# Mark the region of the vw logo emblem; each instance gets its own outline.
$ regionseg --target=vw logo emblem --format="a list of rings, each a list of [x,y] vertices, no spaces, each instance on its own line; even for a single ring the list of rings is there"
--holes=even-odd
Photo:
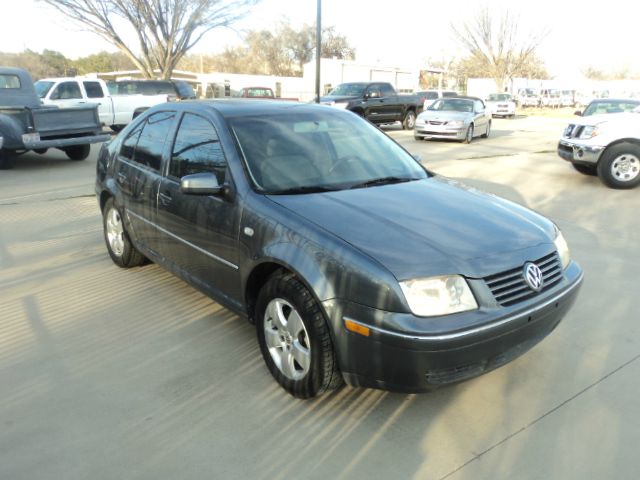
[[[526,282],[531,289],[538,292],[542,289],[544,281],[542,272],[538,266],[533,263],[527,263],[524,267],[523,275]]]

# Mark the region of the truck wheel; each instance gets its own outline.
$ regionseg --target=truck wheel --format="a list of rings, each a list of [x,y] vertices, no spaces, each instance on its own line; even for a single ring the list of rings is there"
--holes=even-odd
[[[621,143],[606,149],[598,163],[597,172],[600,179],[609,187],[619,189],[627,189],[632,188],[640,184],[640,147],[634,144],[628,143]]]
[[[597,169],[596,165],[588,165],[572,163],[571,164],[576,171],[580,173],[585,175],[589,175],[593,176],[597,175]]]
[[[413,110],[409,110],[406,114],[402,123],[402,125],[403,129],[408,130],[412,130],[415,126],[416,116],[414,111]]]
[[[5,150],[0,150],[0,170],[8,170],[14,168],[14,161],[15,157],[13,153]]]
[[[84,160],[89,156],[90,152],[90,144],[84,145],[78,145],[67,147],[64,150],[68,158],[75,161],[79,161]]]
[[[341,386],[343,382],[338,366],[327,323],[317,302],[301,281],[292,273],[277,273],[270,278],[260,291],[256,305],[256,329],[260,348],[267,367],[278,383],[293,396],[300,398],[310,398]]]
[[[120,210],[116,206],[112,197],[106,203],[103,210],[103,232],[108,252],[113,262],[121,268],[128,268],[142,265],[145,261],[145,257],[134,247],[124,227],[124,224]]]
[[[466,132],[465,138],[463,141],[463,143],[468,144],[473,140],[474,128],[473,124],[470,124]]]

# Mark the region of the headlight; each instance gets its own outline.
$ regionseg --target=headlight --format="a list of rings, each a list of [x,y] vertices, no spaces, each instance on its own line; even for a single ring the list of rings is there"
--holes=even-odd
[[[554,243],[559,254],[563,269],[567,267],[571,261],[570,257],[570,253],[568,245],[559,229],[556,229],[556,237]]]
[[[598,133],[598,131],[597,126],[585,126],[579,138],[582,139],[589,139],[595,137]]]
[[[450,121],[448,122],[448,126],[455,127],[461,127],[464,125],[464,121],[458,120],[456,121]]]
[[[346,109],[348,105],[348,102],[334,102],[332,105],[333,107],[342,109]]]
[[[413,313],[418,316],[437,316],[477,309],[478,305],[465,279],[457,275],[450,275],[410,280],[399,282],[405,297]]]

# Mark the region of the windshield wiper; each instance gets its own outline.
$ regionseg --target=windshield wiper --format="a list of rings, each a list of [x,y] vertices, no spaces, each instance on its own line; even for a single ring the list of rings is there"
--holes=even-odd
[[[302,186],[298,187],[294,187],[280,190],[270,191],[266,194],[273,195],[301,194],[315,193],[336,191],[340,189],[324,186]]]
[[[403,183],[415,180],[419,180],[417,178],[388,176],[389,177],[383,177],[370,180],[361,183],[355,184],[349,187],[350,189],[365,188],[373,186],[387,185],[390,184]]]

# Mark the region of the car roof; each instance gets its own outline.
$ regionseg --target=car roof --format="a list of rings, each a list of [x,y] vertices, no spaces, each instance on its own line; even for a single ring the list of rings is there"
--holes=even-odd
[[[298,112],[302,112],[314,110],[318,108],[333,108],[328,106],[320,106],[314,103],[303,103],[292,101],[264,100],[256,99],[248,99],[233,97],[235,98],[190,100],[174,103],[156,105],[160,109],[165,108],[169,106],[178,110],[185,110],[196,112],[216,111],[224,117],[229,118],[269,114],[290,113],[294,110]]]

